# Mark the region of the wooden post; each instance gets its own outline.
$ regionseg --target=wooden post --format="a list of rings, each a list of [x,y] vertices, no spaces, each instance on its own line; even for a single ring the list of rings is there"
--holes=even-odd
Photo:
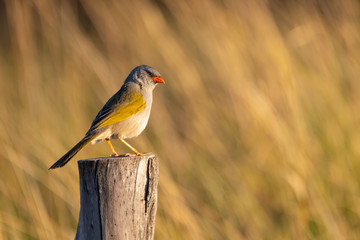
[[[82,160],[78,161],[80,184],[80,191],[81,205],[79,217],[79,221],[75,240],[95,240],[124,239],[144,239],[149,240],[154,238],[156,212],[157,208],[157,191],[159,171],[158,164],[158,159],[152,154],[127,157],[126,156],[101,158]]]

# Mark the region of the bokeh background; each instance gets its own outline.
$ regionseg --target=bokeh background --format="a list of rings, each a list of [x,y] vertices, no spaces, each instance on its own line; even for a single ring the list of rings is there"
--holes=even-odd
[[[155,239],[360,239],[360,2],[355,0],[330,1],[224,0],[175,1],[171,0],[101,1],[96,0],[68,1],[24,0],[2,0],[0,7],[0,239],[73,239],[76,232],[80,201],[76,160],[110,155],[107,143],[86,146],[66,167],[50,172],[47,168],[83,137],[96,114],[109,97],[117,91],[132,68],[141,64],[151,65],[160,71],[167,84],[155,88],[153,109],[148,126],[142,135],[128,141],[142,151],[154,151],[160,159],[159,199]],[[124,145],[114,141],[117,152],[129,152]]]

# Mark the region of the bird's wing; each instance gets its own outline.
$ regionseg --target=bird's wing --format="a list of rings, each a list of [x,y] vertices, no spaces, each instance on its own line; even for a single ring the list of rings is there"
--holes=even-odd
[[[100,111],[93,122],[91,127],[89,131],[95,130],[115,123],[120,122],[137,113],[144,109],[146,103],[143,98],[142,94],[138,92],[133,91],[126,94],[116,94],[111,98],[109,100]]]

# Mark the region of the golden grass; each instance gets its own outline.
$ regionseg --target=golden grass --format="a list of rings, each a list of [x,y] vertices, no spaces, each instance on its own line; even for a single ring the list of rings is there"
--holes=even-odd
[[[96,113],[110,96],[116,92],[131,69],[137,65],[147,64],[159,69],[167,84],[155,90],[153,110],[148,127],[142,135],[129,141],[141,151],[154,151],[161,160],[156,239],[360,239],[360,233],[360,63],[360,6],[356,0],[332,1],[315,1],[302,4],[298,1],[173,1],[167,0],[145,1],[74,1],[6,0],[0,4],[0,170],[0,239],[72,239],[76,231],[79,208],[79,191],[76,160],[110,154],[105,143],[85,147],[65,168],[48,172],[47,168],[83,137]],[[127,152],[126,147],[115,142],[118,152]]]

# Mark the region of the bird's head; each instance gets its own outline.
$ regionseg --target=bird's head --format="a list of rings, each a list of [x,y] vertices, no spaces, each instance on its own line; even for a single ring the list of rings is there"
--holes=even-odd
[[[141,90],[142,89],[146,89],[153,90],[155,86],[159,83],[160,83],[164,84],[165,82],[161,77],[159,72],[155,69],[149,66],[145,65],[141,65],[136,67],[131,71],[131,72],[126,80],[126,82],[133,82],[139,84]]]

